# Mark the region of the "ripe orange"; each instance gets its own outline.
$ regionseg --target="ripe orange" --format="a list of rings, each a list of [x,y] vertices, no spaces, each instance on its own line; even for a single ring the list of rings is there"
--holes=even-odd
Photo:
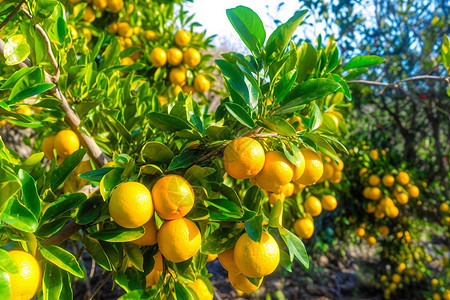
[[[201,244],[201,237],[199,229],[195,223],[185,218],[178,218],[176,219],[164,222],[157,234],[158,245],[162,255],[170,261],[176,263],[185,261],[195,255],[199,251]]]
[[[209,254],[208,257],[207,262],[211,262],[218,258],[218,255],[216,254]]]
[[[293,175],[292,181],[297,181],[303,174],[305,170],[305,166],[306,166],[305,160],[302,153],[300,151],[299,154],[301,157],[300,163],[297,165],[293,165],[294,170]]]
[[[369,153],[370,158],[373,160],[379,160],[379,154],[378,149],[372,149]]]
[[[44,138],[42,144],[42,150],[47,158],[52,160],[55,159],[54,152],[53,154],[54,145],[55,135],[51,135]]]
[[[359,175],[361,177],[366,176],[367,174],[368,169],[366,168],[362,168],[361,170],[360,168]]]
[[[370,236],[367,238],[367,242],[369,246],[372,246],[376,244],[376,238],[372,236]]]
[[[183,177],[176,175],[166,175],[157,181],[152,190],[152,196],[156,211],[160,217],[166,220],[171,220],[185,216],[190,211],[194,204],[195,197],[194,192],[190,184]]]
[[[202,74],[200,74],[195,77],[193,85],[195,90],[200,93],[202,93],[210,90],[210,85],[211,85],[209,80]]]
[[[64,158],[71,154],[80,148],[80,143],[77,135],[71,130],[62,130],[55,136],[54,143],[55,148],[57,153],[60,157]]]
[[[147,30],[144,32],[144,36],[147,40],[152,41],[158,40],[157,35],[153,30]]]
[[[249,294],[252,293],[257,290],[260,286],[262,282],[262,277],[259,281],[259,283],[257,286],[252,283],[248,279],[244,274],[240,274],[234,273],[229,272],[228,275],[229,280],[231,284],[236,290],[241,292],[245,294]]]
[[[337,201],[335,197],[331,195],[326,195],[322,197],[321,202],[323,209],[330,211],[334,210],[337,206]]]
[[[167,55],[168,63],[173,66],[178,66],[183,60],[183,53],[180,49],[176,48],[171,48],[167,51]]]
[[[342,179],[342,172],[340,171],[334,171],[333,176],[327,180],[331,183],[334,184],[335,184],[339,183]]]
[[[85,21],[90,23],[94,21],[96,17],[94,10],[89,6],[87,6],[84,11],[83,18]]]
[[[181,86],[179,85],[175,85],[173,88],[172,92],[174,97],[178,96],[178,94],[183,92]]]
[[[419,196],[420,192],[419,188],[417,186],[413,185],[412,185],[407,188],[409,196],[413,198],[417,198]]]
[[[293,183],[289,183],[282,188],[282,193],[286,196],[284,197],[289,197],[293,195],[294,194],[294,190],[295,188]]]
[[[294,230],[297,235],[298,236],[304,239],[308,239],[313,235],[314,231],[314,225],[313,221],[309,218],[304,218],[300,219],[297,219],[294,224],[293,227]]]
[[[218,253],[218,258],[223,268],[227,270],[228,272],[233,273],[239,273],[241,272],[237,266],[234,257],[234,247],[232,248],[227,250],[219,254]]]
[[[190,94],[188,93],[194,94],[196,91],[194,87],[192,86],[190,86],[186,84],[186,85],[183,86],[182,89],[185,94]]]
[[[120,60],[121,61],[121,65],[131,65],[135,63],[133,59],[129,57],[125,57]]]
[[[181,47],[185,46],[190,42],[191,38],[191,34],[188,32],[184,30],[178,30],[175,35],[174,40],[176,45]]]
[[[244,233],[238,240],[235,245],[234,252],[234,256],[236,264],[241,272],[246,276],[252,278],[260,278],[270,274],[277,268],[280,260],[280,253],[278,245],[273,237],[268,232],[262,231],[261,241],[259,243],[252,240],[247,233]]]
[[[146,277],[146,287],[148,287],[153,286],[157,284],[159,280],[159,278],[163,271],[163,259],[161,254],[162,253],[158,251],[153,257],[155,260],[154,268],[153,269]]]
[[[401,281],[401,276],[398,274],[393,274],[392,279],[393,282],[396,283],[400,283]]]
[[[399,172],[396,178],[397,182],[401,185],[406,185],[408,184],[410,179],[408,174],[407,173],[402,171],[403,172]]]
[[[111,12],[116,13],[117,13],[124,7],[124,3],[123,0],[108,0],[108,8]]]
[[[361,238],[365,236],[365,229],[361,227],[357,227],[359,228],[355,228],[354,231],[357,236]]]
[[[269,204],[273,206],[274,205],[279,201],[284,202],[285,198],[285,197],[284,193],[277,194],[273,193],[270,193],[269,196]]]
[[[157,228],[155,223],[153,219],[151,219],[151,220],[144,224],[143,226],[145,230],[145,232],[143,236],[136,240],[132,241],[132,243],[142,246],[155,245],[157,242]]]
[[[379,229],[380,234],[384,235],[382,236],[387,236],[389,233],[389,228],[387,226],[383,225],[384,226],[380,226]]]
[[[194,283],[189,283],[188,286],[190,288],[194,291],[198,299],[207,300],[213,300],[213,294],[209,289],[204,280],[208,280],[209,279],[205,279],[197,278]]]
[[[331,164],[336,171],[342,171],[344,167],[344,164],[342,160],[338,157],[337,160],[337,162],[334,160],[331,161]]]
[[[382,194],[381,190],[377,187],[371,187],[369,191],[369,198],[367,199],[373,200],[375,201],[380,199],[382,195]]]
[[[300,177],[296,182],[306,185],[311,185],[317,182],[321,177],[323,173],[323,164],[321,159],[316,153],[311,150],[306,148],[299,149],[303,155],[305,159],[305,169],[303,173]]]
[[[385,187],[392,187],[394,185],[395,181],[395,180],[394,176],[390,175],[391,174],[387,174],[382,177],[382,182]]]
[[[254,176],[260,172],[264,166],[265,158],[264,150],[259,142],[249,137],[240,137],[230,142],[226,147],[224,151],[223,158],[224,166],[227,173],[232,177],[236,179],[246,179]]]
[[[369,180],[369,185],[373,186],[377,186],[380,182],[380,179],[378,175],[372,174],[374,175],[370,175]]]
[[[367,206],[365,210],[368,213],[374,213],[376,209],[377,206],[376,205],[374,202],[371,201],[367,203]]]
[[[121,226],[127,228],[136,228],[143,225],[149,221],[153,214],[153,206],[152,197],[147,187],[140,183],[136,182],[123,182],[118,185],[112,193],[109,203],[109,212],[114,221]]]
[[[279,151],[273,151],[265,153],[265,160],[263,168],[261,170],[255,177],[256,182],[259,187],[267,191],[275,193],[281,193],[283,186],[289,183],[293,176],[293,166],[283,153]]]
[[[176,85],[184,85],[186,82],[186,69],[183,67],[178,67],[172,69],[169,74],[169,78],[171,82],[172,83]]]
[[[323,166],[323,173],[322,177],[318,180],[318,183],[324,182],[324,181],[329,179],[332,178],[335,172],[335,171],[331,164],[329,163],[325,163]],[[339,172],[338,170],[337,172]]]
[[[14,274],[8,273],[11,290],[11,295],[10,299],[27,300],[31,299],[35,295],[38,290],[40,286],[41,279],[42,273],[39,264],[35,258],[29,253],[21,250],[13,250],[8,253],[11,257],[18,268],[19,272]]]
[[[133,34],[133,28],[126,22],[118,22],[118,35],[124,37],[128,37],[128,38],[132,36]]]
[[[108,32],[112,34],[116,34],[118,30],[118,24],[116,23],[112,23],[110,24],[109,24],[107,28]]]
[[[395,195],[397,202],[398,202],[403,205],[407,203],[408,203],[409,198],[408,200],[408,194],[404,193],[400,193]]]
[[[304,203],[304,207],[306,212],[307,212],[313,216],[319,216],[322,211],[322,205],[320,201],[320,200],[313,196],[309,196]]]
[[[399,209],[396,206],[392,205],[391,206],[387,206],[385,212],[385,213],[389,218],[393,218],[397,217],[399,213]]]
[[[184,63],[191,67],[195,67],[200,63],[201,59],[201,55],[199,51],[197,49],[193,48],[188,48],[184,53],[184,60],[183,58]]]
[[[167,54],[164,49],[163,49],[159,47],[155,47],[151,52],[150,56],[151,62],[154,67],[160,67],[164,66],[167,62]]]
[[[450,208],[448,204],[446,203],[441,203],[439,209],[442,213],[444,213],[448,212]]]

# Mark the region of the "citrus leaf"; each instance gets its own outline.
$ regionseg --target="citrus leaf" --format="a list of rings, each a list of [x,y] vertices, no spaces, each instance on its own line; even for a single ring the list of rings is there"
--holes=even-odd
[[[15,34],[17,35],[10,36],[7,41],[4,47],[5,64],[11,66],[16,65],[26,59],[30,53],[30,47],[27,42],[25,36],[20,34]]]
[[[126,242],[133,241],[141,237],[145,232],[144,228],[141,225],[141,227],[129,229],[127,228],[122,228],[108,229],[96,232],[91,234],[90,237],[101,240],[111,242]]]
[[[344,70],[345,71],[362,67],[365,67],[382,63],[385,61],[385,58],[374,55],[370,55],[364,56],[359,55],[354,57],[345,65]]]
[[[62,269],[67,271],[73,275],[80,278],[84,278],[84,273],[74,255],[60,247],[53,245],[48,246],[39,248],[43,257],[55,265]]]

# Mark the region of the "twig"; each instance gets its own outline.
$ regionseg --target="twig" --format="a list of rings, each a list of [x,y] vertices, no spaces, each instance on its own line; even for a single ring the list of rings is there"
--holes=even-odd
[[[430,80],[445,81],[449,83],[450,83],[450,76],[442,76],[422,75],[418,75],[420,76],[416,76],[400,80],[393,83],[388,83],[376,81],[360,80],[353,80],[347,81],[348,85],[350,83],[357,83],[375,86],[382,86],[383,88],[380,94],[382,94],[386,89],[391,88],[399,88],[401,83],[404,83],[412,81]]]
[[[60,70],[58,64],[54,55],[51,48],[51,43],[49,37],[40,25],[36,23],[34,26],[44,40],[46,47],[46,51],[48,55],[55,70],[55,75],[51,77],[53,83],[57,83],[59,79],[60,74]],[[22,5],[20,9],[27,15],[30,20],[34,23],[33,17],[32,16],[24,6]]]
[[[264,138],[271,137],[277,137],[280,135],[277,133],[273,133],[269,134],[254,134],[254,137]]]
[[[108,274],[99,285],[94,291],[89,299],[90,300],[92,300],[101,289],[107,282],[111,276],[112,276],[113,272],[109,272]]]
[[[21,8],[25,6],[25,0],[22,0],[16,8],[8,15],[4,21],[0,23],[0,32],[6,24],[21,10]]]
[[[82,226],[76,223],[76,219],[72,218],[69,222],[64,225],[59,231],[45,240],[41,243],[41,246],[44,247],[51,245],[58,245],[69,238],[72,235],[82,228]]]

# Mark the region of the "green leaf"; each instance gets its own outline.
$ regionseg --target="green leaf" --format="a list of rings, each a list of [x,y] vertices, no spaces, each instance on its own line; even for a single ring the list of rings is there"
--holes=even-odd
[[[280,201],[277,201],[270,212],[269,217],[269,226],[271,227],[275,227],[282,228],[283,207],[283,202],[279,200]]]
[[[66,179],[70,174],[78,165],[82,160],[87,151],[86,149],[80,149],[65,158],[58,168],[54,170],[50,177],[51,186],[52,190],[56,190]]]
[[[174,284],[176,299],[183,299],[190,300],[194,300],[194,299],[191,294],[185,286],[175,281]]]
[[[147,116],[148,123],[153,127],[157,128],[163,131],[172,132],[179,131],[183,129],[190,129],[191,127],[188,123],[181,119],[177,117],[171,115],[155,112],[150,112]]]
[[[216,230],[211,233],[204,241],[201,246],[201,252],[209,254],[218,254],[233,247],[240,236],[242,232],[242,229],[236,229],[224,227]]]
[[[261,203],[261,201],[263,198],[263,194],[262,189],[255,185],[255,186],[250,187],[245,194],[243,202],[245,207],[253,211],[258,211]]]
[[[26,40],[25,36],[21,34],[16,34],[9,37],[4,47],[5,64],[11,66],[16,65],[26,59],[30,53],[30,47]]]
[[[17,229],[27,232],[35,232],[38,226],[38,222],[35,216],[24,206],[16,199],[11,199],[3,212],[0,216],[0,220],[8,224]]]
[[[316,129],[320,126],[322,121],[320,109],[319,108],[315,102],[313,102],[312,105],[312,110],[310,114],[310,120],[308,126],[311,130],[315,130]]]
[[[141,154],[142,158],[148,163],[157,162],[166,162],[172,160],[174,156],[173,152],[165,145],[159,142],[153,141],[149,142],[148,142],[142,147]]]
[[[247,7],[243,6],[238,6],[231,9],[227,9],[226,12],[228,18],[233,27],[239,35],[249,50],[256,56],[258,56],[265,41],[266,33],[262,22],[258,15],[254,11]]]
[[[94,196],[91,197],[81,204],[78,210],[76,218],[76,223],[81,225],[85,225],[91,223],[95,221],[101,216],[102,212],[109,212],[107,203],[103,200],[101,196]],[[110,216],[105,216],[108,217]]]
[[[84,277],[84,273],[74,255],[60,247],[55,245],[51,245],[49,246],[40,248],[41,253],[43,257],[58,267],[68,272],[77,277],[82,278]]]
[[[210,212],[211,220],[226,220],[231,218],[238,219],[244,215],[244,211],[234,203],[226,199],[210,199],[204,201],[209,205],[205,208]]]
[[[317,151],[319,151],[333,159],[337,157],[337,155],[333,147],[328,143],[326,139],[322,138],[321,136],[316,133],[306,133],[303,137],[311,140],[315,143],[317,147]]]
[[[99,242],[98,240],[88,237],[82,237],[82,242],[89,254],[96,263],[106,270],[111,271],[112,269],[108,257],[105,252],[102,246]]]
[[[280,249],[280,265],[285,269],[290,272],[292,272],[292,262],[290,259],[289,254],[288,254],[284,251]]]
[[[280,227],[278,230],[282,238],[285,242],[289,250],[290,260],[292,261],[295,257],[307,270],[309,267],[309,259],[304,245],[302,241],[294,234],[288,230],[284,228]]]
[[[297,79],[297,83],[300,83],[308,79],[310,75],[316,66],[317,60],[317,51],[314,46],[309,43],[304,42],[298,51],[297,69],[298,71]]]
[[[306,104],[316,99],[320,98],[329,94],[335,91],[340,88],[340,85],[335,81],[331,79],[321,78],[317,79],[312,79],[302,83],[293,89],[286,97],[283,104],[285,104],[276,110],[285,110],[292,107],[301,105]]]
[[[449,37],[445,34],[444,33],[443,41],[441,49],[441,54],[442,62],[447,70],[450,70],[450,41]]]
[[[365,67],[378,64],[385,62],[385,58],[380,57],[375,55],[371,55],[363,56],[359,55],[354,57],[345,65],[344,70],[345,71],[362,67]]]
[[[58,1],[52,0],[49,0],[45,1],[38,1],[36,2],[35,13],[35,17],[36,17],[40,19],[45,19],[52,15],[54,11],[55,7],[58,3]]]
[[[17,82],[21,79],[26,77],[29,74],[33,72],[38,68],[37,66],[33,66],[33,67],[26,68],[22,68],[13,73],[5,82],[1,85],[0,90],[4,90],[13,88]]]
[[[297,70],[291,70],[291,71],[284,75],[279,82],[275,85],[274,90],[274,94],[275,100],[274,105],[279,103],[283,101],[286,96],[290,91],[297,77]]]
[[[105,167],[98,169],[78,175],[80,178],[95,182],[100,182],[103,177],[113,169],[115,169],[112,167]]]
[[[301,164],[302,161],[304,161],[304,156],[296,145],[290,141],[289,142],[290,151],[286,148],[285,143],[282,143],[283,151],[285,155],[291,163],[297,166]],[[292,155],[291,153],[292,151]]]
[[[62,277],[60,269],[56,267],[50,263],[46,263],[45,266],[42,282],[43,299],[46,300],[60,299],[60,295],[62,290]]]
[[[278,26],[268,39],[265,49],[266,55],[269,59],[269,61],[275,57],[283,53],[289,41],[297,28],[300,24],[303,18],[306,14],[308,10],[302,10],[296,12],[293,17],[292,17],[285,23]]]
[[[194,165],[191,167],[185,172],[184,177],[188,182],[192,184],[202,180],[206,177],[216,172],[216,169],[207,167],[203,167],[196,165]]]
[[[249,114],[238,104],[234,103],[226,103],[225,106],[228,112],[238,121],[242,124],[250,128],[254,128],[255,124],[253,120]]]
[[[261,215],[257,215],[252,218],[246,221],[245,224],[245,228],[247,233],[252,240],[259,243],[261,240],[262,232],[263,226],[262,228],[263,216]]]
[[[244,107],[247,107],[250,103],[250,96],[248,88],[245,82],[244,76],[242,72],[233,64],[229,63],[228,61],[222,60],[216,60],[215,62],[220,69],[225,80],[226,85],[230,93],[230,96],[234,103],[239,104]]]
[[[103,177],[100,182],[100,192],[104,200],[107,201],[109,198],[111,191],[122,181],[121,177],[125,169],[121,168],[114,168],[104,176]]]
[[[284,119],[280,117],[275,116],[271,116],[261,120],[265,127],[281,135],[286,136],[296,136],[296,131],[289,122],[288,122]]]
[[[2,295],[2,297],[6,299],[10,299],[11,295],[10,280],[10,278],[7,272],[0,270],[0,295]]]
[[[37,190],[36,183],[33,178],[27,172],[22,169],[20,169],[18,173],[19,179],[22,185],[22,197],[26,208],[32,212],[36,219],[38,219],[41,211],[41,207],[40,200]]]
[[[86,194],[82,193],[73,193],[71,194],[65,194],[60,196],[58,200],[50,204],[44,212],[43,217],[42,215],[41,224],[48,220],[51,220],[61,215],[66,212],[71,210],[81,205],[87,198]]]
[[[183,152],[177,156],[173,158],[168,168],[169,172],[171,170],[175,170],[181,168],[187,167],[193,164],[197,159],[203,155],[203,151],[193,150],[189,150]]]
[[[42,152],[38,152],[40,153],[36,153],[28,157],[28,158],[24,160],[21,166],[25,171],[29,172],[36,166],[41,163],[42,160],[44,156],[44,153]]]
[[[11,94],[8,102],[9,105],[14,104],[20,101],[42,93],[47,91],[51,89],[55,86],[54,84],[46,83],[38,83],[26,89],[19,92],[19,93],[15,94]],[[15,96],[11,97],[13,95]]]
[[[350,70],[347,75],[342,78],[346,80],[347,81],[352,80],[359,76],[360,75],[366,73],[369,69],[365,67],[361,67],[363,68],[353,69],[355,70]]]
[[[144,272],[143,265],[144,259],[141,251],[138,245],[131,243],[124,243],[124,249],[127,255],[134,267],[138,270],[142,272]]]
[[[229,128],[225,126],[211,125],[206,130],[206,134],[209,139],[213,141],[222,140],[229,140],[233,138],[233,134]]]
[[[16,265],[14,261],[8,253],[8,252],[0,248],[0,269],[6,272],[13,274],[15,274],[19,272],[18,266]]]
[[[92,238],[110,242],[128,242],[133,241],[141,237],[145,232],[144,228],[141,225],[141,227],[129,229],[127,228],[123,228],[107,229],[96,232],[91,234],[90,237]]]

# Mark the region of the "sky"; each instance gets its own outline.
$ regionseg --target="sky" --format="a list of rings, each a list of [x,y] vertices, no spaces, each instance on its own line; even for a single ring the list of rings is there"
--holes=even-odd
[[[194,20],[204,26],[197,30],[207,30],[207,35],[218,34],[213,43],[215,47],[222,48],[226,47],[230,51],[243,51],[244,45],[230,23],[226,15],[226,9],[235,7],[239,5],[247,6],[257,13],[261,19],[266,29],[266,40],[276,27],[274,19],[284,22],[294,15],[295,11],[299,10],[300,6],[297,0],[242,0],[193,0],[193,3],[187,3],[184,5],[187,10],[195,14]],[[277,11],[278,6],[280,2],[286,3]],[[311,31],[311,36],[315,35]]]

